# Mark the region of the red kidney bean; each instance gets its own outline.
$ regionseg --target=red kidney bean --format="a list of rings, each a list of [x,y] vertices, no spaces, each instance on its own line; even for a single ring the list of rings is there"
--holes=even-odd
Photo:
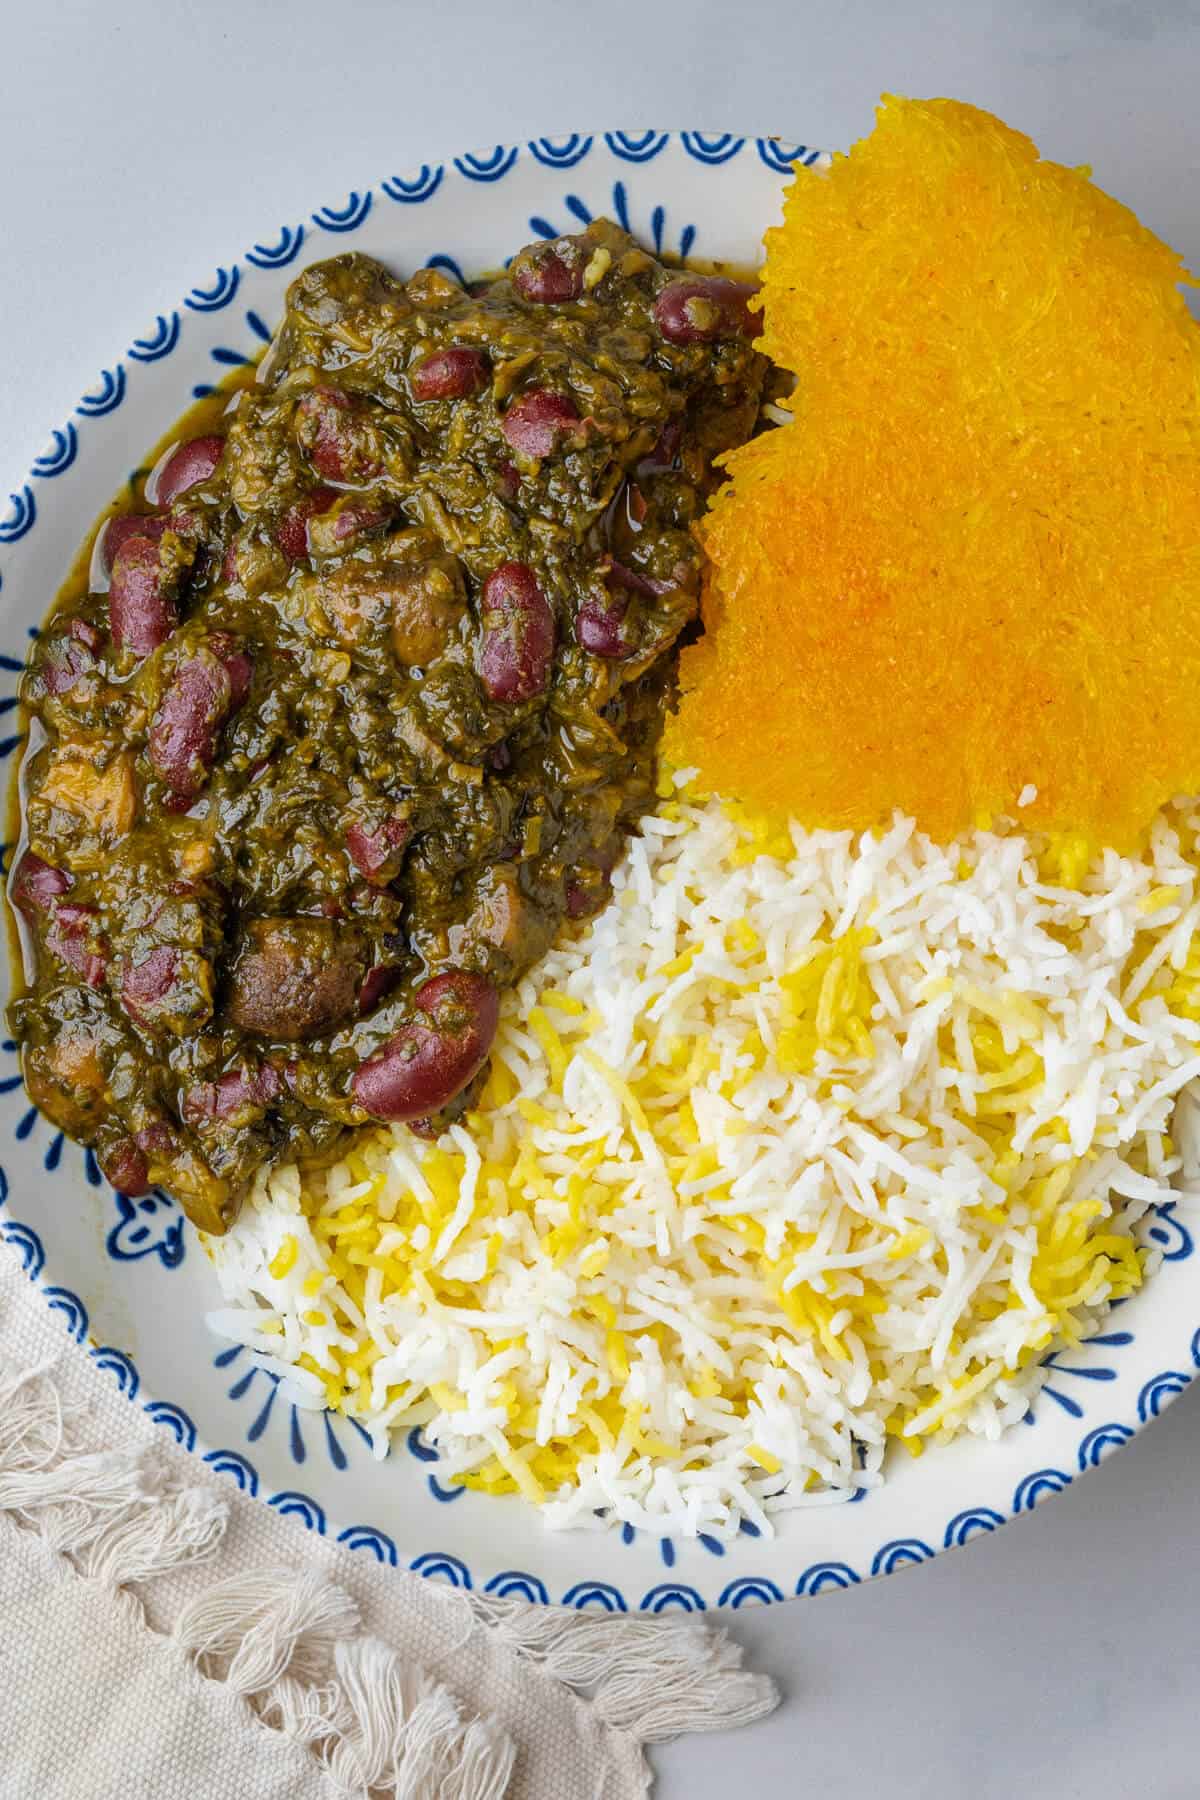
[[[219,733],[233,706],[233,679],[227,665],[214,657],[193,658],[181,663],[163,695],[149,731],[148,754],[153,767],[179,799],[190,801],[201,791],[214,764]],[[248,659],[239,659],[246,664],[246,682],[248,686]]]
[[[512,403],[504,415],[501,428],[507,441],[518,453],[531,458],[542,458],[556,451],[564,434],[576,432],[579,424],[579,413],[573,401],[567,396],[548,389],[535,388],[529,390]]]
[[[155,506],[167,507],[182,493],[211,478],[219,464],[225,448],[225,439],[214,433],[181,442],[169,455],[147,485],[147,496]]]
[[[512,751],[507,741],[503,740],[489,748],[485,756],[485,762],[490,769],[497,773],[505,773],[512,767],[513,759]]]
[[[56,697],[71,691],[82,677],[95,668],[96,659],[91,649],[72,634],[49,643],[40,671],[45,690]]]
[[[253,664],[250,656],[239,648],[237,641],[231,634],[220,632],[212,635],[208,640],[208,648],[224,666],[230,682],[230,711],[240,708],[249,692],[253,674]]]
[[[451,346],[426,356],[409,369],[409,380],[413,398],[419,402],[463,398],[475,394],[488,384],[490,377],[490,362],[483,350],[462,346]]]
[[[553,244],[529,246],[515,257],[510,268],[510,276],[514,288],[523,300],[536,304],[554,304],[568,302],[579,298],[583,291],[583,260],[575,245],[565,255]]]
[[[627,625],[628,593],[608,590],[604,595],[595,591],[584,600],[577,613],[575,624],[576,638],[581,647],[590,653],[611,660],[622,660],[633,654],[637,645]]]
[[[95,908],[75,903],[60,903],[55,907],[46,934],[46,947],[93,988],[102,985],[108,961],[105,941],[99,930],[99,914]]]
[[[177,1148],[177,1139],[175,1134],[164,1120],[158,1120],[134,1133],[135,1143],[150,1157],[162,1157],[174,1153]]]
[[[740,336],[755,337],[761,329],[758,317],[749,311],[747,303],[756,291],[754,286],[720,277],[689,277],[671,282],[660,292],[654,307],[654,319],[663,337],[677,345],[723,340]]]
[[[72,639],[81,644],[94,654],[98,654],[103,644],[103,635],[98,628],[83,618],[76,617],[71,619],[69,627],[69,634]]]
[[[386,994],[396,987],[402,972],[399,966],[382,964],[370,969],[360,986],[358,996],[358,1005],[360,1013],[365,1014],[372,1010]]]
[[[214,1082],[197,1083],[183,1097],[181,1112],[186,1123],[193,1125],[215,1120],[226,1120],[248,1109],[261,1110],[270,1104],[282,1090],[281,1078],[271,1064],[264,1064],[230,1070]]]
[[[351,396],[338,389],[323,387],[313,389],[301,400],[297,409],[297,436],[315,472],[327,481],[349,484],[366,483],[380,472],[379,459],[365,442],[359,407]]]
[[[161,945],[153,949],[143,961],[135,965],[127,963],[122,972],[119,997],[127,1013],[139,1023],[151,1023],[154,1008],[170,991],[175,982],[179,967],[179,953],[173,946]]]
[[[11,886],[11,901],[24,912],[47,912],[52,904],[72,887],[72,879],[68,873],[48,863],[28,849],[16,869]]]
[[[103,1174],[117,1192],[131,1198],[136,1198],[148,1193],[150,1186],[149,1169],[146,1157],[133,1138],[125,1138],[99,1154],[98,1159]]]
[[[386,886],[396,877],[412,832],[411,820],[399,815],[387,819],[373,830],[357,821],[352,822],[346,832],[346,847],[353,862],[365,879],[373,885]]]
[[[556,632],[554,614],[528,564],[512,561],[500,565],[486,580],[481,597],[482,638],[477,669],[488,698],[504,702],[521,702],[545,690],[554,651]]]
[[[593,915],[602,909],[610,895],[612,887],[605,875],[593,888],[573,879],[567,881],[565,891],[566,914],[570,919],[575,920]]]
[[[683,421],[674,417],[664,425],[656,442],[649,454],[638,463],[636,472],[640,475],[675,469],[678,465],[683,433]]]
[[[275,538],[276,544],[291,561],[303,560],[308,554],[308,523],[310,518],[325,511],[334,504],[338,496],[337,490],[326,486],[319,486],[291,506],[281,519],[276,529]]]
[[[170,636],[178,620],[174,599],[167,591],[157,543],[146,535],[133,535],[125,540],[113,564],[108,601],[111,633],[117,649],[127,649],[140,659],[147,656]]]
[[[166,517],[158,515],[123,514],[110,519],[103,529],[101,543],[102,556],[105,568],[110,572],[123,546],[131,537],[140,536],[156,541],[167,527]]]
[[[441,1109],[466,1087],[486,1061],[498,1024],[499,1000],[496,988],[482,976],[460,969],[451,969],[423,983],[413,996],[415,1016],[356,1070],[351,1086],[355,1100],[372,1117],[390,1121],[416,1120]]]
[[[507,459],[502,459],[497,466],[497,490],[500,496],[506,503],[511,504],[517,499],[520,488],[521,477],[515,465]]]

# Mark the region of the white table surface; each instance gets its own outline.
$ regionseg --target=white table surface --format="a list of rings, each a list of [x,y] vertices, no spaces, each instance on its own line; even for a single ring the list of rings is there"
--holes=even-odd
[[[6,348],[0,405],[0,488],[6,494],[127,332],[261,230],[388,174],[471,147],[567,131],[652,125],[767,133],[838,148],[868,129],[878,93],[951,94],[994,108],[1063,162],[1082,162],[1200,267],[1200,12],[1199,0],[833,0],[819,8],[793,0],[507,0],[285,0],[6,0],[0,7],[0,340]],[[725,1800],[741,1793],[817,1796],[836,1791],[895,1800],[1193,1799],[1200,1794],[1200,1392],[1191,1391],[1129,1449],[1030,1518],[918,1571],[817,1601],[736,1614],[732,1628],[787,1691],[781,1711],[751,1732],[687,1740],[658,1754],[661,1800]]]

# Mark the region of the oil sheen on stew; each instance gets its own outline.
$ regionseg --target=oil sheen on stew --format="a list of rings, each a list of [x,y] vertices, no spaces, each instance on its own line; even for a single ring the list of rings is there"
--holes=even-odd
[[[30,1095],[48,1118],[96,1151],[108,1179],[127,1195],[164,1185],[204,1230],[224,1231],[253,1172],[268,1159],[331,1156],[347,1131],[376,1118],[434,1132],[469,1102],[485,1070],[502,992],[547,949],[561,925],[601,908],[624,836],[653,802],[654,752],[679,637],[697,614],[700,556],[690,531],[714,483],[713,459],[754,430],[764,372],[741,284],[665,268],[609,222],[519,252],[504,278],[467,288],[429,268],[404,281],[362,254],[316,263],[298,276],[257,381],[171,446],[94,541],[85,578],[68,585],[33,651],[23,690],[31,734],[21,776],[22,844],[9,890],[19,921],[27,984],[10,1009]]]

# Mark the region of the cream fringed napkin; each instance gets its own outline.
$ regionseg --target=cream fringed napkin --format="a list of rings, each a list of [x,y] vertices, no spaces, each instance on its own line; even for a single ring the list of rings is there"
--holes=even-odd
[[[71,1344],[9,1250],[0,1247],[0,1800],[345,1800],[349,1794],[424,1800],[620,1800],[647,1793],[651,1781],[642,1746],[689,1730],[725,1728],[761,1717],[777,1703],[771,1682],[742,1670],[740,1649],[702,1621],[586,1616],[447,1589],[313,1538],[235,1490],[173,1444]]]

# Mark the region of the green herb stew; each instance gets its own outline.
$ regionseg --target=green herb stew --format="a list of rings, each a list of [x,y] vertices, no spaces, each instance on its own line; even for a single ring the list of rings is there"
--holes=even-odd
[[[654,751],[679,636],[697,614],[701,558],[690,529],[715,481],[713,459],[754,431],[764,373],[744,284],[665,268],[616,227],[600,220],[583,233],[521,250],[503,278],[467,289],[438,269],[401,281],[367,256],[349,254],[307,268],[290,287],[284,321],[259,373],[200,434],[176,441],[94,543],[88,580],[67,590],[36,644],[22,691],[32,727],[22,774],[23,844],[9,890],[20,920],[27,985],[10,1010],[31,1097],[52,1121],[96,1150],[107,1178],[130,1196],[163,1184],[206,1231],[225,1230],[248,1179],[269,1158],[328,1155],[346,1130],[378,1118],[433,1132],[469,1101],[485,1067],[501,993],[546,949],[562,922],[599,909],[624,835],[653,803]]]

